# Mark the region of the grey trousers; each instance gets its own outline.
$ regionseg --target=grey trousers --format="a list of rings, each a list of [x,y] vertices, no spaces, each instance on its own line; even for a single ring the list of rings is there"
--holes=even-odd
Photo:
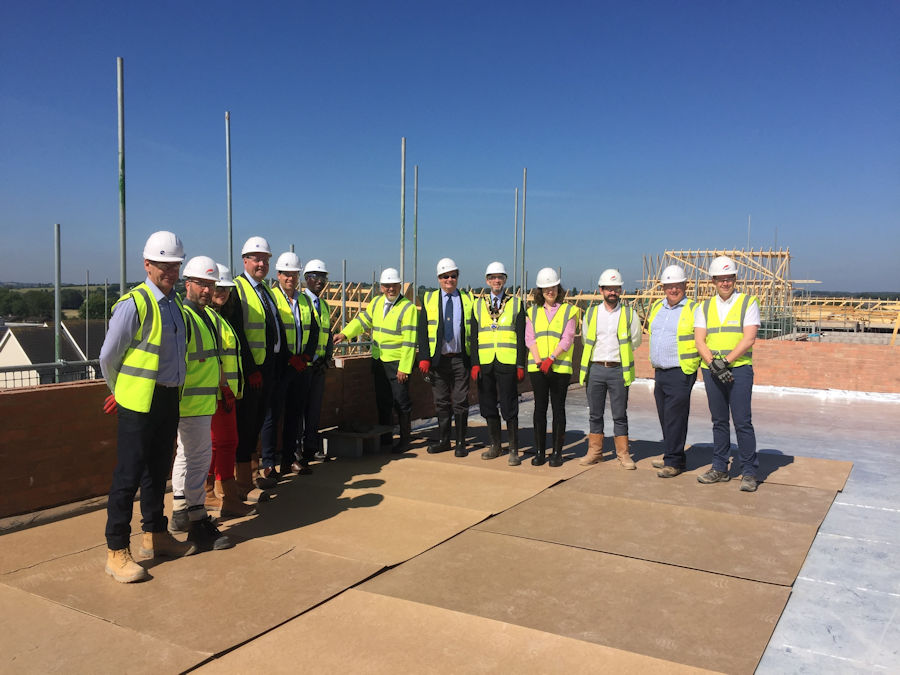
[[[604,434],[604,412],[608,393],[615,436],[627,436],[628,432],[627,406],[628,398],[628,389],[625,385],[621,366],[613,367],[607,367],[591,363],[586,383],[586,393],[589,406],[589,419],[590,433]]]

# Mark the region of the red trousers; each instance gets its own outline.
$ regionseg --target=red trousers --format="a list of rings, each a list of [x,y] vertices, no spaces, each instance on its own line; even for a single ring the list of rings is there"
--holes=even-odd
[[[235,464],[235,455],[238,442],[238,438],[234,397],[230,396],[217,402],[217,407],[211,421],[212,453],[212,459],[209,475],[215,475],[215,479],[220,481],[230,478],[234,478]]]

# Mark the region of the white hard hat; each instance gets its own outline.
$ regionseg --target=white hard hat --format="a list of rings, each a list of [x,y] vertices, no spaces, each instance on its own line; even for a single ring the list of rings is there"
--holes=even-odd
[[[730,258],[726,256],[719,256],[714,259],[711,264],[709,270],[709,275],[713,277],[718,276],[736,275],[737,271],[736,263]]]
[[[622,278],[620,272],[615,269],[611,268],[603,271],[599,279],[598,284],[599,287],[608,286],[622,286]]]
[[[281,253],[276,262],[276,270],[280,272],[299,272],[301,269],[301,262],[297,254],[291,251]]]
[[[387,268],[382,271],[380,278],[380,284],[388,284],[401,283],[400,275],[398,270],[394,268]]]
[[[540,288],[549,288],[558,285],[560,282],[560,278],[556,270],[549,267],[545,267],[538,271],[536,278],[536,285]]]
[[[503,263],[498,261],[494,261],[488,265],[485,272],[485,276],[496,274],[502,274],[508,277],[505,267]]]
[[[436,274],[439,276],[448,272],[454,271],[458,271],[458,267],[453,259],[449,258],[443,258],[438,261],[436,268]]]
[[[228,267],[220,263],[216,263],[218,276],[216,287],[233,287],[237,284],[234,283],[232,275]]]
[[[146,242],[143,252],[143,259],[159,262],[183,262],[185,257],[183,245],[181,241],[174,233],[167,231],[158,231],[150,235]]]
[[[327,275],[328,271],[325,264],[322,260],[316,259],[311,259],[306,265],[303,270],[304,275],[310,273],[323,273]]]
[[[200,279],[217,282],[219,280],[218,269],[215,262],[211,257],[205,256],[194,256],[185,264],[182,273],[183,278],[189,278]]]
[[[265,238],[258,236],[254,236],[246,240],[241,252],[241,256],[254,253],[261,253],[271,255],[272,253],[269,244]]]
[[[669,265],[662,272],[660,279],[660,284],[668,284],[686,282],[687,278],[684,269],[677,265]]]

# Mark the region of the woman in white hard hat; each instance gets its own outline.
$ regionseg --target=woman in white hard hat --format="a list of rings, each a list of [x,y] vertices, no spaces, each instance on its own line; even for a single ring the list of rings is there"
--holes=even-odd
[[[713,260],[709,269],[717,294],[697,306],[694,315],[695,340],[702,362],[705,388],[713,424],[714,445],[712,467],[697,478],[700,483],[707,484],[730,481],[728,466],[730,451],[730,436],[729,413],[734,423],[738,445],[742,477],[740,491],[756,492],[758,482],[756,475],[758,464],[755,433],[751,415],[751,398],[753,382],[752,351],[760,323],[759,303],[756,297],[735,292],[736,263],[724,255]]]
[[[532,461],[533,466],[545,463],[548,401],[551,405],[553,415],[551,467],[562,466],[562,448],[566,426],[565,403],[568,387],[573,371],[573,355],[574,339],[579,311],[576,306],[560,302],[565,295],[558,273],[552,268],[543,268],[537,273],[536,286],[532,293],[533,304],[527,310],[525,342],[532,356],[528,368],[534,394],[534,411],[533,415],[535,456]]]

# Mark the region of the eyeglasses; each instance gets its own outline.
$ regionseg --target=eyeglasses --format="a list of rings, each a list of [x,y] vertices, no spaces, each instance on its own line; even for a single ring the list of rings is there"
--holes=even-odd
[[[504,280],[507,278],[506,275],[500,274],[491,274],[486,277],[488,281],[499,280]]]
[[[246,254],[242,257],[245,259],[249,259],[256,263],[267,262],[269,261],[270,256],[266,254]]]
[[[206,280],[191,278],[185,278],[185,283],[190,282],[204,288],[209,288],[211,289],[215,287],[216,283],[215,281]]]
[[[310,272],[310,273],[305,274],[305,278],[308,280],[326,281],[328,277],[327,273]]]
[[[151,265],[164,272],[176,271],[180,269],[181,262],[167,262],[150,261]]]
[[[454,279],[458,278],[458,273],[447,273],[438,276],[439,279],[446,279],[450,278]]]

